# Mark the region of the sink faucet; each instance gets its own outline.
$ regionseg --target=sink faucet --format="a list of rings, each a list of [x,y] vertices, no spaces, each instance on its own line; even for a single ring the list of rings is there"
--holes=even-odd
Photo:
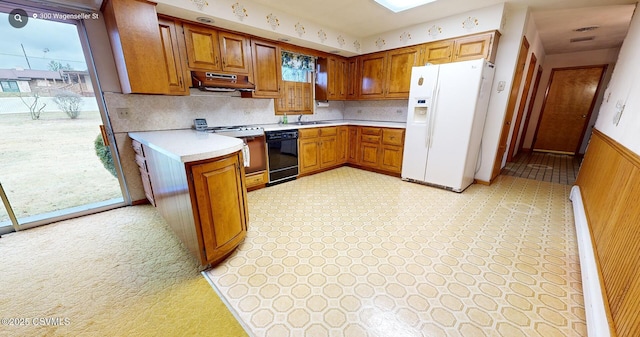
[[[303,114],[300,114],[297,120],[298,120],[298,123],[300,123],[303,116]]]

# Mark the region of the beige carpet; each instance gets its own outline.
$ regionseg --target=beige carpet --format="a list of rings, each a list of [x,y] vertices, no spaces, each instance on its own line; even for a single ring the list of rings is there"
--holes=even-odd
[[[0,318],[27,318],[28,326],[8,326],[5,319],[0,327],[0,336],[243,336],[247,335],[197,269],[195,261],[177,240],[165,223],[152,206],[138,206],[123,208],[2,236],[0,242]],[[48,320],[49,324],[57,322],[61,325],[41,326]]]

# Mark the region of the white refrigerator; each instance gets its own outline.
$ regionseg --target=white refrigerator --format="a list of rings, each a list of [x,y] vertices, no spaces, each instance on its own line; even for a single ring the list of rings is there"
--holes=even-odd
[[[461,192],[472,184],[480,161],[482,136],[494,74],[494,65],[484,59],[468,61],[413,67],[411,81],[401,179],[434,186],[457,192]]]

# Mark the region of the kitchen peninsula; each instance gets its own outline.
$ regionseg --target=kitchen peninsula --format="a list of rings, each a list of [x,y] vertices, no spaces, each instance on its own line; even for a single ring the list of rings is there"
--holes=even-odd
[[[181,241],[198,260],[203,268],[221,261],[234,250],[247,234],[248,213],[242,151],[243,143],[240,139],[186,130],[139,132],[128,133],[133,140],[133,146],[143,179],[147,178],[145,189],[149,188],[157,209]]]

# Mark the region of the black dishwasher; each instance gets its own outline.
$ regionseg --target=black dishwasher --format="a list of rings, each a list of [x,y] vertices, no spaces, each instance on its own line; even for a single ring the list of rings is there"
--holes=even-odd
[[[279,131],[265,131],[266,143],[268,151],[268,161],[269,181],[268,185],[271,185],[295,179],[298,174],[298,130],[283,130]]]

